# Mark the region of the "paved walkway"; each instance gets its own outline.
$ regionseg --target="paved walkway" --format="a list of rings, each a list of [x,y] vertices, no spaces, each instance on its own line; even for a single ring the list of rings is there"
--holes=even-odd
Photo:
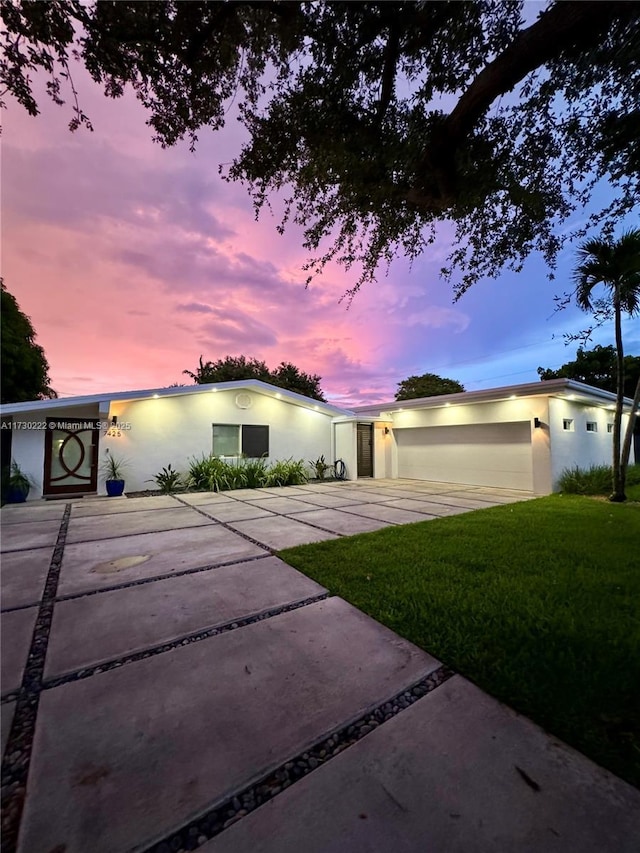
[[[470,510],[530,497],[510,491],[398,480],[332,484],[219,494],[41,503],[2,509],[2,644],[3,850],[33,853],[111,853],[202,849],[208,853],[283,853],[468,851],[591,851],[621,853],[640,845],[640,793],[495,701],[428,655],[279,560],[271,550]]]

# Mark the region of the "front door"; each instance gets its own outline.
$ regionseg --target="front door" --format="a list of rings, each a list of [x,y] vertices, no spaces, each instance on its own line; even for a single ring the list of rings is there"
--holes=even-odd
[[[68,421],[60,419],[48,418],[45,440],[45,463],[43,495],[50,496],[93,492],[97,491],[99,422],[91,419],[77,419]]]
[[[357,423],[357,477],[373,477],[373,424],[365,424]]]

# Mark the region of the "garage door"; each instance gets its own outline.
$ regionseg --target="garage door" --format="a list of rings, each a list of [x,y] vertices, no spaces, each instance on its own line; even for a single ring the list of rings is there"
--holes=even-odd
[[[528,421],[515,423],[465,425],[394,429],[398,450],[398,477],[529,490],[533,489],[532,465],[531,429]]]

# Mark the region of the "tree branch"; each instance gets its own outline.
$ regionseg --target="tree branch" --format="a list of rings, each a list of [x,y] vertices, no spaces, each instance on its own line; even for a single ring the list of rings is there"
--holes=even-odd
[[[518,35],[510,45],[480,72],[460,98],[456,106],[434,133],[431,143],[424,152],[420,168],[422,174],[419,185],[408,192],[407,200],[419,206],[442,210],[455,201],[458,188],[458,177],[455,165],[456,153],[496,98],[510,91],[531,72],[567,51],[584,51],[598,44],[602,36],[614,21],[632,12],[633,3],[621,2],[578,2],[566,0],[552,6],[533,24]]]

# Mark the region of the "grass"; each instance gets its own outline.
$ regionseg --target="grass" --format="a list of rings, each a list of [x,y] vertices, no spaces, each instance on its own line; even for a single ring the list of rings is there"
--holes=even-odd
[[[281,551],[284,560],[424,649],[495,696],[623,778],[640,788],[640,507],[577,496],[557,495],[530,501]]]

